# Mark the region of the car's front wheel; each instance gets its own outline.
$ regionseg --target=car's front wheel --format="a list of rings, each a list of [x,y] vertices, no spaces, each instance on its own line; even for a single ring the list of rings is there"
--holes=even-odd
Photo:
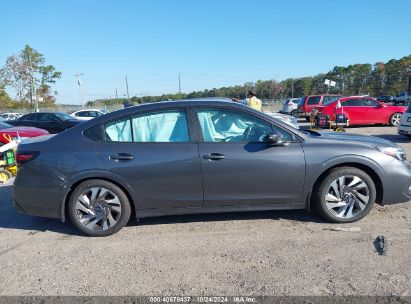
[[[356,221],[362,218],[368,214],[372,208],[376,198],[376,187],[371,177],[366,173],[358,168],[348,167],[340,167],[332,170],[322,181],[314,191],[313,198],[313,203],[321,216],[330,221],[340,223],[347,223]]]
[[[68,204],[68,212],[71,220],[74,226],[87,235],[92,236],[107,236],[117,232],[126,225],[130,217],[131,210],[130,203],[125,193],[117,186],[109,182],[102,180],[89,180],[82,183],[73,191]]]
[[[392,114],[390,118],[389,123],[391,126],[395,126],[399,125],[401,119],[402,113],[398,113],[400,112]]]

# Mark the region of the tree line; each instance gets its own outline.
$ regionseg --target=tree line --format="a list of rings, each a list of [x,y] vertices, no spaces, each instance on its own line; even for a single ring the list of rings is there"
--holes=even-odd
[[[248,82],[242,85],[202,90],[189,93],[185,93],[167,94],[156,96],[132,97],[130,101],[135,104],[140,103],[157,102],[172,99],[211,97],[245,98],[248,90],[253,90],[260,99],[277,100],[292,97],[299,97],[307,95],[326,93],[330,93],[341,94],[345,96],[358,95],[367,95],[376,97],[382,95],[394,95],[407,90],[408,82],[407,68],[411,66],[411,55],[398,59],[392,59],[387,62],[378,62],[374,64],[355,64],[347,66],[335,66],[331,71],[313,76],[297,78],[290,78],[282,81],[270,80],[259,80],[255,82]],[[124,99],[99,99],[87,102],[87,106],[111,106],[124,102]],[[336,86],[328,88],[324,83],[325,79],[329,79],[336,82]]]
[[[378,62],[374,64],[354,64],[347,66],[335,66],[331,71],[313,76],[286,79],[282,81],[272,80],[259,80],[255,82],[250,82],[240,85],[202,90],[189,93],[179,93],[154,96],[132,97],[129,101],[135,104],[142,103],[155,102],[172,99],[211,97],[245,98],[248,90],[252,90],[260,99],[274,100],[328,92],[345,95],[368,95],[372,96],[387,95],[396,95],[400,92],[406,91],[408,81],[407,68],[411,66],[411,54],[400,59],[392,59],[387,62]],[[46,64],[45,56],[27,44],[17,55],[9,56],[4,64],[0,69],[0,108],[28,108],[33,107],[33,99],[41,97],[41,107],[50,107],[55,104],[57,92],[52,89],[53,84],[61,77],[61,72],[57,71],[53,65]],[[111,99],[107,98],[88,101],[87,106],[111,106],[123,103],[124,99]],[[8,87],[13,88],[16,93],[16,97],[12,98],[5,92]],[[324,83],[325,79],[336,81],[336,86],[328,88]]]

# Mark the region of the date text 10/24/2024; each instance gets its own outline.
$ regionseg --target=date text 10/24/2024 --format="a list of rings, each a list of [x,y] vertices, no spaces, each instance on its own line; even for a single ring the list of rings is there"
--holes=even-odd
[[[186,296],[158,296],[156,297],[150,297],[150,302],[153,303],[211,303],[256,303],[256,298],[252,297],[244,296],[235,296],[231,297],[221,296],[198,296],[194,297]]]

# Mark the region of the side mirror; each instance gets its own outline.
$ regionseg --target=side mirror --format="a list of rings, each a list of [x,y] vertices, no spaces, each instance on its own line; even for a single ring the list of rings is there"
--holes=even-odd
[[[384,107],[385,106],[381,103],[380,103],[375,107],[380,108]]]
[[[271,132],[271,133],[265,136],[263,141],[271,145],[280,145],[284,144],[284,140],[283,135],[279,132]]]

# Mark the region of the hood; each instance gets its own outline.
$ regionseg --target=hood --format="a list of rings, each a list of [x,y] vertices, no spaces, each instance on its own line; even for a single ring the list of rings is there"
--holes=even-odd
[[[364,135],[354,134],[342,132],[332,132],[326,131],[324,132],[320,132],[321,136],[315,137],[319,139],[337,140],[342,141],[340,140],[347,141],[356,142],[368,145],[375,145],[389,147],[399,147],[399,146],[392,142],[388,140],[377,137]]]

